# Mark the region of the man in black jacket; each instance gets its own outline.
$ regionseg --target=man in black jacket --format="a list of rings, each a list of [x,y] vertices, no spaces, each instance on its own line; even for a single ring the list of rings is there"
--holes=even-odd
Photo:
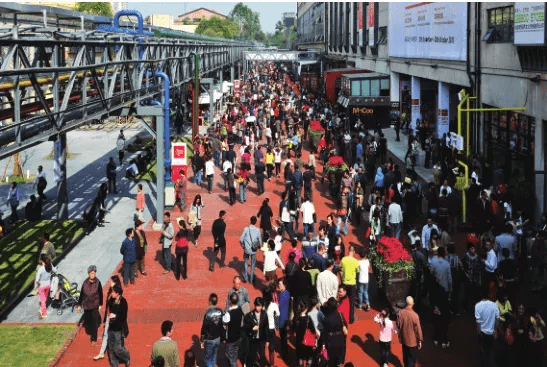
[[[108,189],[109,193],[113,193],[111,192],[117,193],[116,184],[116,165],[113,158],[111,157],[110,156],[106,169],[106,175],[108,182]]]
[[[199,154],[199,152],[196,152],[194,158],[194,183],[195,183],[199,186],[201,186],[202,182],[204,167],[205,169],[205,164],[204,160]]]
[[[117,284],[112,287],[111,298],[106,309],[109,311],[108,347],[110,363],[111,366],[118,366],[121,360],[125,362],[126,367],[130,366],[130,354],[124,345],[124,340],[127,336],[129,332],[127,326],[127,319],[128,305],[126,300],[122,297],[123,291],[122,286]]]
[[[263,194],[265,190],[264,189],[265,170],[265,166],[261,158],[258,158],[258,159],[255,164],[255,171],[257,183],[257,187],[258,195],[262,195]]]
[[[217,259],[217,255],[219,251],[221,252],[220,267],[225,267],[226,249],[226,243],[225,234],[226,224],[224,220],[227,211],[221,210],[219,213],[219,217],[213,223],[212,228],[212,232],[214,240],[214,254],[211,259],[210,264],[209,270],[214,272],[214,264]]]
[[[230,367],[237,367],[238,352],[241,341],[242,331],[241,327],[244,315],[242,309],[239,305],[239,297],[237,293],[232,293],[229,299],[230,301],[230,306],[224,316],[223,321],[227,329],[227,338],[225,341],[225,355],[229,362]]]
[[[218,297],[214,292],[209,297],[209,306],[204,317],[203,324],[202,323],[200,342],[201,340],[201,346],[204,350],[204,358],[206,366],[215,366],[217,362],[217,355],[220,343],[223,341],[226,334],[222,321],[224,313],[221,309],[217,307]]]

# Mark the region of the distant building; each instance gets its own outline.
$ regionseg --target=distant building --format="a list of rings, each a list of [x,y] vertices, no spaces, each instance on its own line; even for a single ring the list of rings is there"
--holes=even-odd
[[[201,7],[201,8],[196,9],[178,16],[177,20],[174,20],[176,24],[178,20],[182,25],[183,19],[188,18],[191,22],[195,23],[199,23],[203,19],[207,19],[213,16],[219,17],[223,19],[227,19],[226,15],[216,12],[216,11]]]
[[[114,14],[119,11],[122,10],[127,10],[128,8],[128,2],[116,1],[110,1],[113,13]]]
[[[169,14],[153,14],[145,18],[145,24],[161,27],[168,28],[173,28],[173,16]]]

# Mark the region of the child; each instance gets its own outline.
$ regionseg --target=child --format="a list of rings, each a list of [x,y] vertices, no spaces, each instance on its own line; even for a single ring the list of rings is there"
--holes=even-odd
[[[496,302],[496,306],[498,307],[500,314],[500,320],[501,322],[505,322],[506,320],[510,322],[512,321],[512,307],[510,302],[509,302],[507,293],[503,290],[500,290],[499,293],[500,293],[497,301]]]
[[[384,309],[383,311],[375,316],[374,321],[380,325],[379,343],[381,348],[381,352],[380,363],[383,367],[388,367],[389,360],[391,355],[391,348],[392,332],[397,333],[396,327],[390,319],[389,316],[389,309]]]
[[[358,263],[359,263],[359,268],[358,291],[358,302],[361,307],[368,312],[370,308],[368,289],[369,275],[370,263],[367,253],[365,249],[361,249],[360,253],[361,259]]]
[[[277,234],[275,238],[274,239],[275,246],[275,250],[279,256],[281,251],[283,242],[283,232],[282,228],[277,228]]]
[[[303,256],[302,251],[297,249],[297,244],[298,244],[296,239],[291,239],[291,246],[292,248],[287,251],[287,263],[289,260],[289,256],[291,252],[294,252],[296,256],[295,261],[297,263],[299,263],[300,258],[304,257]]]

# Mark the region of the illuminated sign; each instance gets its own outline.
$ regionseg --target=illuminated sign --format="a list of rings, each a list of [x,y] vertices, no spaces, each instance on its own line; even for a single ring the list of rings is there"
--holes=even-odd
[[[352,114],[353,114],[372,115],[374,112],[374,110],[366,107],[352,107]]]

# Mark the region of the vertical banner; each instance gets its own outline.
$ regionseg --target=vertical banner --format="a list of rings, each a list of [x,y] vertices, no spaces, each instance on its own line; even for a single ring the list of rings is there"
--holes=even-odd
[[[363,3],[359,1],[358,6],[358,13],[357,17],[358,31],[358,40],[359,46],[364,46],[364,42],[363,31],[364,27],[363,10]]]
[[[375,45],[375,3],[373,2],[369,2],[368,26],[369,27],[368,32],[369,30],[369,47],[374,47]]]
[[[354,7],[353,3],[348,3],[350,8],[349,22],[349,26],[348,30],[349,34],[349,45],[352,46],[354,45]]]
[[[410,123],[411,129],[416,130],[416,123],[417,119],[422,119],[421,114],[420,108],[421,92],[421,79],[412,75],[411,80],[411,119]]]
[[[441,138],[444,134],[448,134],[449,132],[449,84],[438,81],[438,101],[437,122],[436,131],[437,137]]]

